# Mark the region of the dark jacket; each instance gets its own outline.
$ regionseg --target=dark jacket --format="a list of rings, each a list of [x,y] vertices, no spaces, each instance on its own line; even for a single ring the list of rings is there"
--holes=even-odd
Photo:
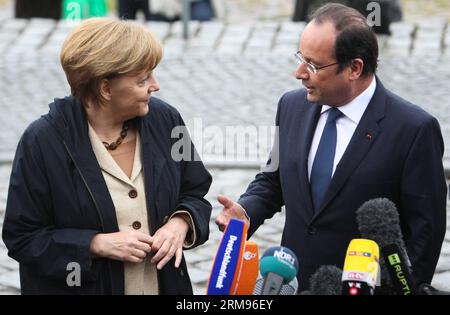
[[[3,239],[9,251],[8,255],[20,263],[21,290],[23,294],[124,294],[123,262],[102,258],[93,259],[89,252],[91,239],[99,232],[108,233],[119,231],[114,206],[88,137],[88,128],[84,108],[80,102],[71,97],[56,100],[51,104],[49,113],[32,123],[25,131],[19,143],[13,164],[3,230]],[[211,177],[201,161],[173,161],[171,154],[173,144],[180,142],[179,137],[171,138],[172,129],[177,126],[185,126],[181,116],[174,108],[160,100],[151,97],[149,114],[142,118],[135,118],[132,122],[138,128],[142,142],[142,158],[150,232],[152,236],[175,210],[184,209],[190,212],[196,226],[197,241],[194,247],[203,243],[208,239],[211,204],[203,198],[211,185]],[[192,294],[192,289],[184,258],[179,269],[174,268],[174,257],[158,274],[158,281],[161,294]],[[67,270],[70,262],[77,262],[81,268],[81,286],[69,287],[65,281],[72,269]],[[189,145],[194,149],[189,137],[184,137]]]
[[[394,202],[399,212],[402,231],[417,283],[430,283],[432,279],[439,256],[446,229],[446,184],[442,160],[444,149],[441,131],[436,119],[418,107],[411,104],[385,89],[378,79],[376,90],[354,133],[346,150],[337,166],[321,207],[315,211],[312,204],[308,173],[308,156],[312,140],[320,114],[321,106],[307,102],[306,90],[297,90],[286,93],[280,100],[276,122],[279,127],[279,167],[273,172],[259,173],[239,201],[251,218],[250,235],[262,224],[265,219],[269,218],[284,205],[286,210],[286,221],[281,244],[294,251],[299,260],[299,290],[307,290],[311,275],[322,265],[336,265],[342,269],[350,239],[362,237],[358,230],[355,212],[365,202],[374,198],[385,197]]]

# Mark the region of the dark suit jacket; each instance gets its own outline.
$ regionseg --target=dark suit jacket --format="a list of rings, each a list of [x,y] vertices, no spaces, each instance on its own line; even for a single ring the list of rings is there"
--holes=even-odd
[[[335,172],[321,208],[314,212],[311,198],[307,167],[309,150],[320,113],[321,107],[307,101],[305,90],[295,90],[287,93],[280,99],[275,123],[279,128],[279,166],[276,171],[259,173],[238,202],[245,208],[251,220],[249,236],[267,219],[271,217],[285,205],[286,220],[281,243],[295,252],[299,260],[299,290],[308,289],[310,277],[320,265],[336,265],[342,269],[346,250],[351,239],[360,237],[354,212],[366,201],[378,197],[388,198],[395,203],[399,211],[401,226],[413,268],[416,281],[429,283],[432,279],[439,256],[446,228],[446,186],[442,160],[444,147],[439,125],[436,119],[418,107],[409,103],[384,88],[378,79],[377,88]]]
[[[89,253],[91,239],[98,233],[110,233],[119,231],[114,205],[89,140],[87,122],[84,109],[81,103],[72,97],[57,99],[51,104],[49,113],[32,123],[24,133],[19,143],[13,164],[3,229],[3,239],[8,249],[8,255],[20,263],[21,290],[23,294],[124,294],[123,262],[105,258],[93,258]],[[132,119],[132,123],[138,128],[142,142],[142,160],[150,233],[154,234],[176,210],[187,210],[193,218],[197,237],[195,247],[208,240],[211,205],[204,197],[208,191],[211,183],[211,176],[201,161],[175,161],[172,157],[172,148],[182,140],[187,146],[182,149],[194,153],[194,147],[186,135],[172,135],[172,128],[185,125],[177,110],[161,100],[151,97],[149,114],[144,117]],[[158,271],[160,294],[192,294],[192,288],[184,256],[180,268],[174,268],[174,258]],[[67,286],[66,279],[72,270],[67,268],[70,262],[79,263],[81,274],[81,286]]]

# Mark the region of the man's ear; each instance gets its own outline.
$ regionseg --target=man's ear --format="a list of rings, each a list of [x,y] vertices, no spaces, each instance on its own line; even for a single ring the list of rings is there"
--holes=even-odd
[[[99,86],[100,94],[105,100],[110,101],[112,97],[111,92],[110,80],[104,79],[100,82]]]
[[[364,65],[364,61],[360,58],[356,58],[352,60],[349,69],[350,67],[350,74],[349,79],[352,80],[357,80],[362,74]]]

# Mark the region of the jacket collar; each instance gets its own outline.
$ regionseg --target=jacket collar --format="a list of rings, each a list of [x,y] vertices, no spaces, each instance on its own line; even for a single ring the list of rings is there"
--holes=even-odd
[[[107,150],[91,125],[88,122],[89,135],[90,141],[92,145],[93,150],[98,162],[102,170],[113,176],[119,180],[132,187],[134,187],[133,182],[139,174],[142,168],[141,161],[141,152],[140,137],[138,131],[136,134],[135,147],[133,161],[133,165],[131,174],[131,178],[128,177],[116,162],[112,156]]]
[[[50,109],[48,114],[44,116],[56,130],[64,144],[70,156],[83,177],[83,179],[96,204],[104,232],[114,232],[118,231],[118,226],[113,203],[103,177],[99,163],[97,160],[89,138],[89,131],[86,113],[82,102],[73,96],[69,96],[61,99],[56,99],[49,105]],[[143,118],[136,118],[131,121],[135,126],[139,128],[142,142],[149,140],[144,140],[148,135],[146,128],[144,128]]]
[[[88,124],[85,110],[81,101],[72,96],[56,100],[49,105],[50,109],[49,113],[44,116],[56,130],[83,178],[97,206],[104,232],[114,232],[119,231],[114,206],[102,174],[100,166],[93,151],[88,132]],[[158,191],[157,187],[167,160],[164,153],[157,124],[159,116],[150,114],[144,117],[136,117],[130,121],[140,131],[142,166],[145,176],[145,182],[148,208],[151,219],[150,231],[155,231],[160,221],[156,207],[155,197]],[[157,98],[152,97],[150,102],[160,102]],[[153,112],[151,107],[149,113]]]

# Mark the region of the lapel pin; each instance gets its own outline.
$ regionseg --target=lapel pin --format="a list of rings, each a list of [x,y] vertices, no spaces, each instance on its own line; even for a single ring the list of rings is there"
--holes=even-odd
[[[368,140],[372,140],[372,135],[370,133],[366,133],[366,137]]]

